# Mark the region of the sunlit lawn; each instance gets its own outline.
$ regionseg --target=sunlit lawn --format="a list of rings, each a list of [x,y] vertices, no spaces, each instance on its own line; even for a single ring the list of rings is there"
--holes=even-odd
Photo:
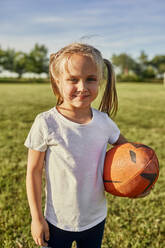
[[[137,141],[151,146],[157,153],[160,163],[160,177],[152,193],[147,197],[143,199],[134,200],[107,195],[108,207],[108,215],[105,228],[103,243],[102,248],[165,248],[165,213],[164,209],[165,203],[165,151],[164,147],[165,137],[165,88],[161,85],[135,83],[131,84],[123,83],[118,84],[119,107],[119,111],[115,120],[124,135],[131,141]],[[46,84],[41,85],[33,84],[25,85],[13,84],[0,84],[0,247],[9,248],[28,248],[36,247],[30,235],[30,215],[25,190],[25,178],[26,168],[27,150],[23,145],[25,139],[36,114],[47,110],[55,105],[55,99],[50,86]],[[98,106],[98,101],[97,99],[94,106]]]

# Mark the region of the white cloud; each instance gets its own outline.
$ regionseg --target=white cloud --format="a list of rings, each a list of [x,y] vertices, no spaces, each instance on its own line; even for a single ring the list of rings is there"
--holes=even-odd
[[[47,16],[43,17],[37,17],[33,18],[32,22],[33,21],[35,23],[41,23],[39,24],[47,23],[45,24],[50,23],[58,23],[56,24],[62,23],[66,23],[66,19],[62,17]]]
[[[35,17],[31,19],[31,22],[34,24],[43,24],[47,25],[52,24],[58,26],[56,27],[63,26],[69,29],[84,27],[87,28],[94,26],[93,27],[101,26],[99,25],[105,25],[104,19],[99,19],[95,16],[86,15],[77,15],[77,14],[73,16],[66,16],[68,15],[62,16],[49,16]]]

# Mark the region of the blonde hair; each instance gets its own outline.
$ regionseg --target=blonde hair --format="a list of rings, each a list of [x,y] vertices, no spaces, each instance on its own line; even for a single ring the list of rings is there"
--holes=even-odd
[[[79,54],[85,56],[90,57],[94,64],[96,65],[99,79],[100,82],[103,77],[103,70],[104,64],[106,65],[107,69],[107,80],[105,89],[99,108],[100,111],[105,112],[109,115],[113,116],[116,114],[118,106],[117,94],[115,84],[115,78],[114,71],[112,65],[109,60],[103,59],[101,54],[99,50],[98,50],[92,46],[87,44],[77,43],[73,43],[61,49],[56,53],[51,54],[50,57],[49,69],[50,79],[52,87],[54,93],[57,98],[57,105],[58,105],[62,104],[63,100],[62,96],[61,96],[56,83],[56,79],[59,77],[62,67],[66,69],[65,67],[66,63],[73,54]]]

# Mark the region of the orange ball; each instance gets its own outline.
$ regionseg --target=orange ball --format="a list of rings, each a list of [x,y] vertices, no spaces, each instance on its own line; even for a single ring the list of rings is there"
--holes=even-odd
[[[105,190],[109,193],[116,196],[127,197],[135,197],[147,191],[154,185],[158,178],[159,174],[159,164],[158,159],[153,149],[143,144],[135,143],[124,143],[126,144],[119,145],[114,147],[108,151],[107,151],[104,163],[104,167],[103,178],[104,182]]]

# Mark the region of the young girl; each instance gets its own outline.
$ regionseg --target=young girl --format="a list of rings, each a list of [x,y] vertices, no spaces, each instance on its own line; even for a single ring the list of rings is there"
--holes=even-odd
[[[54,248],[70,248],[75,240],[78,248],[100,248],[102,240],[107,211],[103,180],[103,169],[104,159],[108,143],[116,145],[128,142],[120,133],[119,129],[109,116],[116,113],[117,109],[117,97],[115,85],[115,78],[112,67],[109,61],[102,58],[101,53],[93,47],[85,44],[74,43],[63,48],[56,53],[51,55],[50,60],[50,75],[52,87],[57,99],[57,105],[49,110],[37,115],[25,142],[25,146],[29,148],[28,155],[27,177],[26,181],[27,189],[27,194],[32,218],[31,229],[32,235],[36,245],[47,246]],[[100,84],[103,74],[103,68],[104,62],[107,67],[108,75],[105,91],[100,105],[99,110],[92,108],[91,104],[98,94]],[[43,217],[41,202],[41,198],[42,172],[44,166],[46,173],[46,197],[45,212]]]

